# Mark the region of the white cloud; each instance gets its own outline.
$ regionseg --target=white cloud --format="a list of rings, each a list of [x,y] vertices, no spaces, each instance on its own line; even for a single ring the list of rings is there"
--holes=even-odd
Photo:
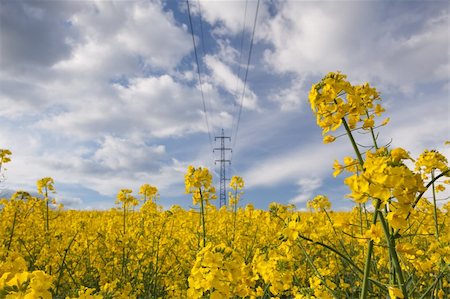
[[[154,67],[171,68],[175,67],[182,58],[191,51],[191,41],[186,26],[178,27],[174,26],[175,21],[171,13],[162,13],[161,7],[152,3],[143,2],[134,5],[130,17],[125,25],[119,32],[117,36],[117,41],[122,44],[134,54],[143,56],[145,61],[149,66]]]
[[[256,1],[233,1],[229,1],[225,3],[221,1],[200,1],[199,3],[203,19],[209,23],[215,25],[214,32],[219,35],[236,34],[241,33],[244,23],[244,15],[246,15],[246,19],[245,26],[247,31],[250,31],[253,24],[253,19],[256,12]],[[198,7],[194,4],[193,11],[198,14],[200,12]]]
[[[183,188],[172,190],[174,185],[183,182],[183,171],[180,167],[180,163],[167,157],[163,146],[147,146],[139,142],[108,137],[94,153],[81,150],[79,146],[70,150],[60,149],[47,150],[39,156],[36,152],[26,155],[22,154],[21,151],[13,151],[12,161],[8,166],[6,186],[13,189],[35,190],[35,182],[43,176],[52,176],[57,184],[83,186],[104,195],[114,196],[120,188],[130,188],[137,191],[141,184],[150,183],[155,185],[166,194],[174,194],[179,195],[183,193]],[[62,192],[64,198],[81,197],[85,203],[90,198],[83,198],[73,192],[66,194]],[[12,149],[17,148],[18,144],[8,143]]]
[[[123,75],[129,75],[139,71],[137,57],[124,50],[124,48],[113,42],[105,40],[97,40],[86,35],[87,42],[75,45],[71,58],[59,62],[53,66],[53,71],[61,76],[66,83],[68,79],[75,83],[75,88],[79,83],[84,83],[88,80],[93,80],[97,83],[103,84],[108,80]]]
[[[434,149],[438,150],[448,157],[450,156],[450,148],[444,145],[445,141],[450,139],[450,103],[442,98],[446,96],[439,93],[427,95],[423,94],[419,96],[427,101],[418,101],[411,105],[402,105],[398,103],[392,108],[396,110],[387,112],[391,118],[391,123],[381,130],[383,141],[386,142],[392,137],[392,146],[397,147],[402,147],[410,151],[413,156],[417,156],[422,153],[424,149]]]
[[[135,121],[142,124],[141,130],[148,126],[151,134],[161,137],[201,131],[206,132],[204,121],[201,111],[201,104],[199,92],[198,90],[187,87],[176,82],[168,75],[164,75],[158,78],[141,78],[132,80],[129,87],[116,86],[122,102],[124,113],[129,112],[133,118],[137,118]]]
[[[113,1],[93,1],[82,10],[71,17],[71,22],[80,32],[84,40],[98,44],[110,49],[116,53],[121,53],[135,59],[141,57],[151,67],[169,69],[175,67],[182,58],[191,51],[192,47],[186,25],[178,26],[171,12],[164,12],[161,3],[152,1],[135,1],[131,2]],[[103,60],[108,58],[101,55],[90,55],[93,60]],[[118,60],[109,60],[114,65]]]
[[[174,189],[174,186],[179,186],[183,181],[185,169],[181,170],[178,161],[174,160],[161,166],[159,170],[155,170],[151,171],[147,170],[137,171],[134,169],[129,169],[124,172],[113,174],[108,178],[97,175],[92,175],[82,183],[87,185],[92,189],[104,195],[113,196],[122,188],[130,188],[136,192],[137,192],[142,184],[147,183],[158,186],[159,192],[167,196],[183,195],[184,191],[182,187]]]
[[[234,96],[236,102],[239,103],[242,101],[242,93],[244,82],[234,74],[234,72],[226,65],[216,58],[209,55],[205,57],[205,62],[208,67],[212,72],[212,79],[214,83],[223,88],[229,93]],[[257,99],[256,95],[247,84],[245,96],[243,100],[243,107],[245,108],[254,110],[258,108]]]
[[[306,89],[304,85],[304,77],[298,77],[293,80],[290,86],[286,88],[279,91],[270,97],[271,100],[278,103],[282,111],[290,111],[300,109],[302,102],[306,97],[305,95],[309,92]]]
[[[256,165],[246,171],[243,176],[249,188],[260,186],[274,186],[283,183],[289,183],[298,182],[299,178],[304,178],[313,177],[318,183],[320,178],[331,176],[333,159],[344,156],[346,146],[341,144],[334,144],[330,146],[324,145],[320,143],[309,143],[308,145],[299,147],[286,153],[276,155],[272,156],[265,160],[260,162]]]
[[[298,182],[299,190],[298,189],[299,194],[290,200],[289,202],[294,204],[303,203],[314,198],[314,192],[322,186],[322,181],[320,178],[314,177],[303,177],[305,178],[301,178]]]
[[[273,18],[266,21],[266,29],[265,40],[273,45],[274,49],[266,50],[265,60],[274,70],[282,73],[291,72],[298,74],[323,74],[330,71],[340,70],[357,80],[378,81],[397,86],[409,86],[426,81],[442,80],[441,66],[448,64],[448,38],[449,30],[448,7],[440,6],[430,6],[420,9],[420,3],[416,3],[415,8],[405,12],[401,7],[388,8],[377,2],[297,2],[291,1],[279,6],[279,11]],[[388,17],[396,11],[403,11],[402,17]]]
[[[8,184],[16,188],[34,189],[35,181],[43,176],[52,176],[58,182],[68,185],[79,184],[105,195],[114,195],[119,188],[128,187],[135,189],[145,182],[155,184],[166,194],[182,194],[184,189],[174,190],[173,185],[183,181],[180,163],[185,167],[188,162],[179,162],[166,152],[165,138],[177,138],[186,134],[206,131],[199,90],[194,86],[190,86],[193,76],[186,73],[187,82],[173,80],[179,76],[177,68],[184,57],[192,51],[192,45],[186,25],[178,24],[170,11],[164,11],[160,2],[119,2],[98,1],[82,3],[76,10],[68,9],[60,26],[65,26],[77,34],[54,36],[64,40],[64,44],[70,47],[70,55],[60,55],[52,63],[16,76],[7,69],[1,69],[0,76],[2,85],[0,99],[1,115],[19,123],[12,135],[4,125],[1,143],[13,150],[13,157],[8,174]],[[225,111],[211,117],[230,122],[230,114]],[[78,196],[67,195],[68,201]],[[154,70],[162,75],[154,75]]]
[[[145,170],[145,166],[149,166],[152,164],[159,164],[155,162],[160,160],[166,154],[164,145],[149,146],[145,145],[142,141],[134,142],[125,139],[106,136],[93,156],[93,160],[100,165],[112,170],[131,169],[139,170],[140,169]]]
[[[266,61],[273,66],[275,70],[282,72],[323,72],[324,66],[329,67],[333,70],[341,68],[349,57],[344,55],[345,49],[345,37],[348,33],[349,25],[353,23],[348,17],[354,16],[354,10],[347,11],[348,5],[333,4],[328,1],[326,4],[314,5],[302,2],[288,2],[281,6],[279,12],[273,19],[269,21],[266,39],[274,45],[274,50],[266,52]]]
[[[129,86],[125,87],[117,84],[110,87],[114,91],[110,97],[101,97],[92,102],[78,105],[70,110],[41,121],[37,126],[50,130],[54,130],[83,138],[90,138],[107,134],[131,135],[135,134],[155,136],[160,138],[170,136],[179,136],[186,133],[199,132],[207,132],[201,110],[201,104],[198,91],[175,82],[168,74],[158,77],[138,78],[129,80]]]

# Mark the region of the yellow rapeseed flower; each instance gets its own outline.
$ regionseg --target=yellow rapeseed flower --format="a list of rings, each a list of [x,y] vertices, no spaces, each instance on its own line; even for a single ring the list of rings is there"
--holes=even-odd
[[[49,177],[45,177],[37,181],[37,189],[39,194],[46,196],[48,196],[48,191],[54,192],[55,191],[54,186],[54,182],[53,178]]]
[[[334,142],[336,139],[337,138],[331,135],[326,135],[325,137],[324,135],[323,142],[324,143],[326,144]]]
[[[404,296],[402,292],[399,288],[390,286],[388,289],[389,293],[389,295],[391,299],[404,298]]]

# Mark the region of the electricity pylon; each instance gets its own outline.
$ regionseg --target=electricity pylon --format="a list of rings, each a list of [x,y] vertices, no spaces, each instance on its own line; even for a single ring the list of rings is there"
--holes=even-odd
[[[217,164],[217,162],[220,162],[220,183],[219,204],[219,208],[227,205],[226,180],[227,181],[228,180],[226,177],[226,164],[227,162],[230,166],[231,164],[231,160],[226,159],[226,151],[230,151],[231,153],[232,149],[230,148],[226,148],[225,145],[225,139],[228,139],[229,142],[231,142],[231,138],[224,135],[224,129],[222,129],[221,136],[216,136],[214,140],[216,141],[220,138],[220,148],[214,148],[213,151],[220,150],[220,159],[215,160],[215,164]]]

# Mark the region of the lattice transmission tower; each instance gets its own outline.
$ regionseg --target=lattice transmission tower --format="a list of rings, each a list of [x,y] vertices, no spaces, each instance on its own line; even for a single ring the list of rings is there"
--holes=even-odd
[[[226,151],[232,151],[232,149],[225,147],[225,140],[231,141],[230,137],[225,136],[223,128],[220,136],[215,136],[215,141],[220,140],[220,148],[214,148],[213,151],[214,153],[216,150],[220,151],[220,159],[215,160],[215,164],[220,161],[220,181],[219,204],[219,208],[227,205],[227,201],[226,182],[228,179],[226,176],[226,163],[231,164],[231,160],[226,159]]]

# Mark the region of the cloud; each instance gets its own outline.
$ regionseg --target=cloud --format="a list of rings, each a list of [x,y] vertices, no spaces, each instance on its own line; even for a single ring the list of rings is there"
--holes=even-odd
[[[76,34],[66,22],[72,12],[78,10],[78,4],[75,2],[48,2],[50,1],[36,2],[22,1],[3,1],[0,10],[0,69],[6,70],[17,75],[38,68],[50,66],[62,59],[70,57],[71,53],[71,48],[66,38],[76,36]]]
[[[449,102],[444,100],[449,96],[439,92],[433,93],[431,92],[427,95],[423,94],[418,97],[427,101],[417,101],[410,105],[404,105],[405,102],[392,102],[393,108],[387,111],[387,115],[392,119],[390,124],[389,124],[381,130],[382,142],[387,143],[392,137],[392,147],[402,147],[410,151],[413,156],[417,156],[422,153],[424,149],[437,149],[445,155],[450,157],[450,148],[444,145],[445,141],[450,139],[450,117],[450,106]]]
[[[1,89],[0,100],[1,114],[8,118],[13,119],[24,117],[44,118],[48,113],[55,114],[75,110],[104,99],[114,97],[116,92],[111,83],[125,83],[130,78],[148,77],[150,72],[171,72],[192,49],[189,34],[186,27],[176,22],[171,12],[165,12],[159,2],[134,2],[130,3],[101,1],[91,2],[64,2],[76,5],[51,3],[48,7],[44,2],[31,3],[7,1],[0,12],[5,15],[1,29],[1,49],[0,62],[9,67],[2,67],[0,73],[0,83]],[[34,16],[27,16],[25,11],[28,5],[33,12]],[[16,31],[23,30],[26,34]]]
[[[302,1],[300,2],[287,2],[279,5],[277,14],[266,21],[265,41],[273,45],[273,49],[266,49],[265,60],[275,71],[282,73],[291,72],[298,74],[323,74],[329,71],[341,70],[357,80],[379,81],[389,85],[410,87],[415,84],[443,79],[440,67],[448,64],[448,6],[443,4],[429,5],[418,3],[404,3],[393,6],[380,2],[338,2],[332,1],[316,3]],[[405,5],[413,5],[413,9],[404,10]]]
[[[20,119],[24,114],[35,117],[39,117],[39,106],[46,106],[51,102],[48,98],[48,90],[43,86],[34,83],[18,80],[13,77],[2,79],[0,75],[0,116],[10,119]]]
[[[13,150],[13,157],[8,174],[8,183],[11,187],[34,189],[35,181],[43,176],[53,176],[57,182],[68,186],[79,185],[112,197],[119,188],[128,187],[136,189],[144,182],[155,184],[166,194],[181,194],[183,189],[173,191],[173,185],[183,181],[182,170],[189,162],[180,162],[167,152],[166,144],[170,139],[206,131],[198,88],[192,85],[191,79],[179,75],[186,70],[180,64],[184,57],[191,52],[192,46],[187,27],[176,20],[170,10],[164,10],[160,2],[119,2],[93,1],[64,6],[64,10],[54,15],[47,14],[44,3],[29,4],[21,2],[15,6],[8,1],[6,6],[2,6],[2,22],[22,22],[20,28],[37,37],[48,34],[40,39],[52,38],[52,42],[45,42],[52,59],[46,60],[42,53],[14,53],[14,43],[9,43],[5,53],[4,37],[20,38],[20,48],[33,49],[34,38],[25,39],[18,35],[14,26],[2,23],[1,62],[20,61],[19,54],[26,56],[27,67],[26,72],[18,73],[17,63],[0,71],[0,114],[10,121],[2,127],[3,133],[1,143]],[[3,18],[3,14],[15,12],[24,14],[28,6],[36,9],[30,12],[36,15],[25,18]],[[230,115],[222,111],[212,118],[230,120]],[[83,198],[72,192],[67,198]],[[59,49],[61,55],[53,52]],[[39,60],[33,64],[30,59]]]
[[[318,143],[309,143],[308,145],[299,147],[285,153],[270,157],[260,162],[256,165],[245,171],[243,176],[246,180],[247,186],[251,188],[259,186],[274,186],[283,183],[288,183],[299,182],[299,178],[313,177],[317,186],[319,178],[331,175],[332,164],[332,160],[326,157],[333,157],[337,158],[342,156],[345,152],[345,145],[339,144],[335,144],[331,147]]]
[[[131,188],[136,191],[142,183],[150,183],[156,185],[167,194],[182,194],[184,189],[171,190],[174,184],[183,183],[183,172],[182,167],[190,162],[182,163],[167,156],[164,146],[146,145],[139,142],[108,137],[101,144],[93,153],[91,148],[83,152],[78,144],[71,150],[61,148],[50,151],[47,148],[45,153],[38,157],[36,153],[28,155],[23,155],[13,151],[12,162],[8,166],[6,186],[13,189],[35,190],[35,181],[44,176],[52,176],[57,184],[63,184],[63,188],[70,186],[82,186],[103,195],[114,196],[120,188]],[[86,199],[72,191],[68,196]],[[13,148],[17,147],[13,144]]]
[[[304,177],[299,180],[297,184],[299,188],[298,192],[299,194],[293,198],[288,202],[296,204],[299,203],[303,203],[307,201],[312,199],[314,195],[313,193],[322,186],[322,181],[320,178],[314,177]]]
[[[115,138],[110,136],[106,136],[99,147],[95,152],[92,159],[99,165],[115,171],[123,169],[133,169],[137,171],[153,171],[155,168],[158,169],[159,161],[166,155],[165,145],[147,146],[143,141],[131,142],[128,140],[119,138]]]
[[[148,67],[153,68],[171,69],[176,66],[181,59],[191,51],[190,37],[185,26],[178,26],[171,12],[164,12],[160,3],[151,1],[121,2],[95,1],[89,8],[72,16],[71,21],[74,26],[82,32],[87,48],[93,43],[111,50],[137,60],[141,58]],[[95,54],[91,59],[101,61],[110,57]],[[83,52],[83,45],[77,50]],[[116,61],[107,59],[109,62]]]
[[[235,98],[235,102],[240,104],[241,101],[243,101],[243,107],[249,109],[254,110],[258,108],[257,101],[257,97],[255,93],[246,85],[246,92],[243,100],[242,97],[242,92],[244,83],[241,79],[236,76],[230,68],[215,57],[209,55],[205,57],[205,62],[208,67],[212,72],[212,78],[213,82],[224,89]]]
[[[218,35],[222,35],[237,34],[242,32],[243,24],[248,32],[251,30],[253,23],[253,19],[256,12],[256,1],[231,1],[226,3],[226,5],[219,1],[200,1],[200,8],[196,5],[193,6],[193,12],[197,14],[201,11],[203,19],[212,25],[214,25],[214,32]],[[246,16],[245,21],[245,25],[244,23],[244,16]]]
[[[129,80],[128,86],[123,86],[116,84],[111,87],[114,91],[110,97],[97,98],[96,101],[75,106],[70,110],[50,117],[39,122],[36,126],[49,130],[55,130],[82,138],[93,138],[107,134],[130,135],[136,134],[156,137],[179,136],[183,134],[197,132],[206,132],[199,96],[199,91],[193,88],[187,87],[174,81],[168,74],[159,77],[137,78]]]
[[[305,87],[304,81],[304,77],[300,77],[298,76],[291,82],[290,86],[275,93],[269,99],[279,104],[281,111],[288,111],[297,110],[301,107],[302,101],[305,97],[308,92]]]

